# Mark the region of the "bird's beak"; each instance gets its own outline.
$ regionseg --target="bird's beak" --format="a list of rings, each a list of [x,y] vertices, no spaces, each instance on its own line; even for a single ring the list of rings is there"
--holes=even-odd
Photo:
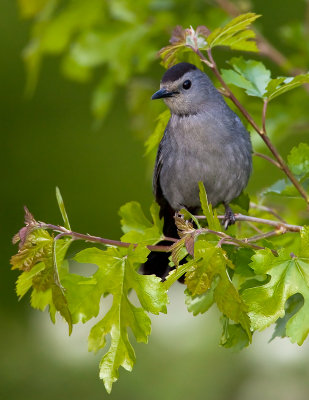
[[[178,92],[171,92],[169,91],[165,88],[161,88],[161,89],[154,93],[151,98],[152,100],[157,99],[165,98],[169,97],[173,97],[176,94],[178,94]]]

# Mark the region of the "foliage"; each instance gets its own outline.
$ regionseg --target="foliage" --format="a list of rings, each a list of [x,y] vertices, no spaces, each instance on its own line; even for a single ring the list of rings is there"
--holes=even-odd
[[[149,220],[137,202],[126,203],[119,211],[123,233],[120,241],[85,235],[72,231],[59,189],[56,193],[64,227],[36,221],[26,208],[25,225],[14,238],[14,243],[19,242],[19,252],[11,258],[12,268],[21,270],[16,287],[17,296],[22,297],[31,289],[31,306],[43,310],[48,306],[53,323],[57,312],[67,321],[70,333],[74,325],[88,321],[102,313],[102,318],[92,328],[89,335],[89,350],[95,352],[106,349],[100,364],[100,375],[109,393],[118,377],[120,366],[130,371],[135,361],[135,354],[127,332],[129,327],[138,342],[147,342],[151,329],[151,321],[148,314],[166,313],[168,289],[184,275],[186,302],[189,311],[196,315],[205,313],[214,305],[219,310],[223,330],[220,343],[223,347],[239,350],[249,345],[254,332],[275,324],[274,336],[287,337],[301,345],[309,333],[307,306],[309,295],[308,265],[309,253],[309,228],[305,226],[308,202],[309,158],[309,145],[301,143],[291,149],[286,163],[270,141],[266,127],[266,107],[270,101],[295,88],[309,81],[308,72],[296,76],[271,78],[271,73],[262,62],[235,56],[229,62],[231,69],[220,72],[212,56],[213,47],[225,46],[235,50],[256,51],[255,32],[249,27],[259,16],[248,12],[211,31],[205,27],[183,29],[179,26],[174,30],[170,43],[160,51],[163,65],[167,66],[185,59],[211,68],[223,86],[223,91],[234,103],[240,113],[262,138],[272,152],[272,167],[278,166],[287,176],[257,195],[257,202],[250,209],[248,195],[242,194],[234,203],[236,211],[244,210],[248,215],[236,214],[237,225],[225,232],[220,223],[220,209],[213,210],[203,185],[199,184],[202,213],[199,218],[182,209],[175,219],[179,235],[177,242],[164,237],[158,205],[152,203]],[[62,7],[50,0],[25,2],[20,0],[20,6],[24,16],[37,17],[32,41],[25,53],[31,87],[34,83],[44,53],[64,54],[64,67],[66,72],[76,79],[85,80],[91,75],[93,68],[104,65],[107,71],[96,90],[93,103],[96,115],[101,117],[106,113],[116,86],[124,84],[139,68],[142,72],[155,56],[153,37],[164,26],[164,19],[144,24],[141,10],[138,15],[129,3],[117,1],[106,3],[95,0],[90,8],[83,1],[63,2]],[[150,251],[170,252],[171,271],[164,282],[153,275],[145,276],[138,273],[139,267],[146,261]],[[276,210],[261,203],[276,192],[282,208],[289,209],[285,196],[293,196],[302,202],[302,214],[293,222],[301,225],[287,224]],[[96,273],[87,277],[71,273],[67,250],[74,239],[95,243],[100,247],[89,247],[74,255],[75,262],[97,265]],[[243,89],[247,95],[263,100],[261,129],[249,113],[236,99],[228,85]],[[146,153],[153,152],[162,137],[169,113],[165,111],[159,118],[157,127],[146,143]],[[107,12],[113,15],[115,33],[101,27]],[[107,296],[112,297],[111,307],[107,312],[105,306]],[[133,290],[140,304],[136,306],[130,296]],[[158,243],[163,239],[171,245]],[[110,344],[105,340],[109,334]]]

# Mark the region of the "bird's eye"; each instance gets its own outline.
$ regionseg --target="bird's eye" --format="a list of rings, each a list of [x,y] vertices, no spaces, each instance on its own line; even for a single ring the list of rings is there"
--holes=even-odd
[[[186,91],[187,90],[191,87],[191,81],[189,80],[187,80],[183,82],[183,87]]]

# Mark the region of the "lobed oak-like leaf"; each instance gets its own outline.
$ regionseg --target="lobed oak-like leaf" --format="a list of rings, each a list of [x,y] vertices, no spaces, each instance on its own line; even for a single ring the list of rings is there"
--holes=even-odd
[[[82,251],[74,257],[79,262],[92,263],[98,266],[98,270],[94,276],[96,281],[94,289],[98,294],[96,301],[97,303],[102,295],[113,294],[113,302],[111,308],[105,315],[91,330],[89,337],[89,350],[96,352],[106,345],[106,335],[110,334],[111,338],[110,346],[100,363],[100,376],[103,380],[107,391],[111,391],[112,385],[118,378],[118,370],[120,366],[130,371],[133,367],[135,360],[134,350],[129,340],[127,328],[131,329],[138,342],[147,342],[150,331],[150,320],[146,311],[156,314],[160,312],[166,312],[166,305],[168,301],[165,287],[159,278],[152,275],[148,276],[139,275],[136,270],[140,264],[146,261],[149,250],[145,247],[139,246],[134,249],[110,248],[105,251],[94,248],[90,248]],[[129,301],[128,296],[131,289],[135,291],[142,307],[138,308]],[[92,302],[92,298],[84,299],[85,303]]]
[[[160,219],[159,214],[159,206],[155,203],[152,204],[150,210],[152,222],[146,217],[139,203],[132,201],[122,206],[119,211],[119,214],[121,218],[121,223],[124,234],[120,239],[124,242],[135,243],[152,245],[163,239],[163,220]]]
[[[195,244],[194,252],[195,260],[195,264],[189,269],[185,281],[191,294],[196,295],[200,295],[212,287],[213,279],[219,279],[213,290],[213,297],[220,311],[227,317],[242,326],[251,341],[250,321],[247,312],[247,307],[242,300],[237,290],[234,286],[228,274],[227,267],[233,268],[232,262],[228,259],[224,250],[205,240],[198,240]]]
[[[286,324],[286,335],[290,338],[292,342],[297,342],[300,346],[306,338],[309,332],[309,244],[309,228],[307,227],[301,231],[301,241],[298,252],[294,253],[289,253],[285,248],[278,251],[279,255],[276,258],[269,249],[261,250],[257,251],[252,260],[251,268],[258,274],[266,274],[270,276],[270,280],[264,285],[247,289],[243,292],[242,297],[248,308],[253,329],[262,330],[286,315],[285,305],[288,299],[293,295],[298,294],[302,295],[304,302],[303,306],[290,318]]]

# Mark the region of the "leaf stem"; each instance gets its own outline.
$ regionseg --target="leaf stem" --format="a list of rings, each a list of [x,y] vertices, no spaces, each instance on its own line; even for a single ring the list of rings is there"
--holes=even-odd
[[[264,99],[262,114],[262,124],[263,128],[262,129],[261,134],[266,134],[266,115],[268,103],[268,99]]]

